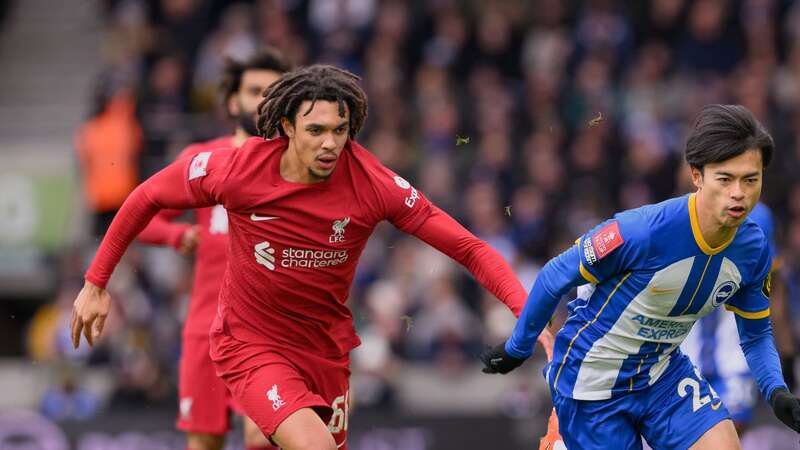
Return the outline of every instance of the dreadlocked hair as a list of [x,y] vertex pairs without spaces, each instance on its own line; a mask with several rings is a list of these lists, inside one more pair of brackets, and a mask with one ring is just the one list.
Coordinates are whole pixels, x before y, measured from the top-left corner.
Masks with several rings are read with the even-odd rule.
[[258,106],[258,128],[260,135],[265,138],[273,137],[276,133],[280,136],[287,136],[281,124],[281,118],[285,117],[293,124],[299,108],[303,101],[310,101],[311,105],[302,115],[309,114],[317,101],[328,101],[338,103],[339,117],[345,117],[345,104],[349,113],[349,137],[354,138],[362,128],[367,115],[367,96],[359,85],[360,77],[348,71],[329,65],[313,65],[286,73],[272,85],[270,89],[264,92],[265,97]]

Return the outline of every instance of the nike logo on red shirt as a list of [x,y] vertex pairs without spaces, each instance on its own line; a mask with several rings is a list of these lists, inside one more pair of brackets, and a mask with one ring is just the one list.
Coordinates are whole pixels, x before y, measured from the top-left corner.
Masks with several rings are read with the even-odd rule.
[[254,213],[249,217],[254,221],[263,221],[279,219],[279,217],[271,216],[259,216]]

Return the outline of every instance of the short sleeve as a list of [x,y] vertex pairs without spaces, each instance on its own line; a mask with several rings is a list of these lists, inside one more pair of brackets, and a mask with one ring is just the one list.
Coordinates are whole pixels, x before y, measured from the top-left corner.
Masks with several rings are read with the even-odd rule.
[[731,299],[725,306],[725,308],[746,319],[759,319],[768,317],[770,312],[769,305],[769,297],[771,290],[771,285],[772,275],[771,271],[772,261],[772,254],[768,246],[764,245],[753,276],[750,282],[744,285]]
[[204,151],[179,159],[179,163],[184,164],[185,184],[187,191],[191,197],[208,204],[221,204],[225,207],[225,192],[226,184],[232,163],[233,155],[233,149],[220,149],[222,150]]
[[647,224],[641,214],[631,211],[627,211],[618,214],[613,218],[598,225],[578,239],[580,262],[579,270],[584,279],[590,283],[597,284],[610,277],[641,267],[646,260],[649,250],[649,236]]

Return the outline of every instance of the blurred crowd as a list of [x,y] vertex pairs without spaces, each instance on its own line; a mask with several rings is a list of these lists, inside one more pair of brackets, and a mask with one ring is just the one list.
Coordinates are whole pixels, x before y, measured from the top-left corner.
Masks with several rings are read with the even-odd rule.
[[[102,5],[105,69],[99,74],[91,116],[75,138],[79,155],[102,153],[118,162],[111,173],[86,162],[80,167],[94,221],[93,235],[99,239],[124,198],[136,184],[171,161],[186,144],[230,133],[234,124],[227,122],[216,91],[226,58],[244,59],[265,44],[281,49],[295,64],[330,63],[358,73],[369,96],[369,116],[359,141],[510,261],[528,290],[540,266],[592,226],[615,212],[692,191],[681,154],[690,119],[707,103],[741,103],[750,109],[774,135],[777,151],[766,177],[763,198],[775,214],[785,278],[798,311],[800,258],[800,102],[800,2],[777,0],[524,1],[520,0],[104,0]],[[507,337],[515,318],[447,258],[414,239],[382,226],[376,231],[362,258],[350,302],[363,344],[353,355],[353,368],[370,382],[357,399],[364,404],[391,404],[393,369],[412,361],[446,371],[470,370],[481,347]],[[94,352],[77,356],[66,346],[66,317],[83,275],[74,268],[58,301],[36,316],[42,322],[59,324],[57,331],[32,333],[32,354],[40,359],[78,358],[89,364],[109,364],[120,374],[115,399],[172,402],[181,323],[189,293],[190,262],[167,251],[136,247],[110,285],[117,300],[106,341]],[[63,384],[75,390],[70,375]]]

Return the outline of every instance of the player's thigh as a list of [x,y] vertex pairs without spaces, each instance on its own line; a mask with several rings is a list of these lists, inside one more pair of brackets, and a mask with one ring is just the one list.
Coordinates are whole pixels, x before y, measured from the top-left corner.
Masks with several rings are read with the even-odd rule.
[[187,450],[221,450],[224,445],[224,435],[188,432],[187,435]]
[[568,449],[597,450],[615,449],[624,450],[642,450],[641,438],[629,413],[632,408],[629,397],[608,400],[588,401],[577,400],[554,394],[553,401],[558,420],[559,430],[564,443]]
[[690,448],[690,450],[742,450],[735,427],[731,420],[723,420],[704,433]]
[[245,448],[249,449],[253,448],[264,449],[276,449],[269,440],[259,428],[258,425],[247,416],[243,416],[244,432],[244,440]]
[[195,433],[199,435],[216,435],[223,436],[230,428],[230,413],[229,408],[230,394],[224,382],[217,376],[215,368],[209,354],[209,343],[208,336],[184,336],[182,344],[182,350],[179,368],[179,383],[178,416],[176,422],[176,428],[187,433]]
[[336,450],[337,446],[335,441],[328,428],[316,412],[310,408],[303,408],[294,412],[281,422],[274,434],[272,435],[272,439],[280,446],[282,450]]
[[[270,437],[275,433],[280,424],[294,413],[304,408],[312,408],[327,411],[327,402],[319,395],[311,390],[307,382],[294,366],[283,360],[281,356],[267,353],[258,355],[264,365],[248,370],[246,376],[237,379],[232,385],[232,392],[236,401],[241,407],[246,416],[253,420],[264,435]],[[322,421],[319,416],[316,421]]]
[[233,397],[233,402],[241,412],[255,422],[265,436],[271,437],[281,423],[293,413],[304,408],[314,408],[327,412],[329,403],[312,390],[310,381],[297,368],[296,363],[277,351],[268,347],[240,341],[225,333],[211,331],[211,356],[218,374],[228,387]]
[[312,355],[298,353],[291,356],[295,360],[304,362],[298,366],[306,379],[310,380],[312,390],[320,395],[327,404],[328,408],[316,408],[316,411],[327,425],[329,431],[333,436],[338,448],[342,450],[347,450],[347,433],[349,421],[350,398],[349,383],[350,372],[349,367],[349,358],[345,356],[337,358],[324,358]]
[[[648,410],[642,416],[640,427],[645,438],[654,450],[679,449],[688,449],[697,442],[708,432],[724,421],[730,422],[730,414],[713,388],[686,359],[679,358],[673,363],[677,365],[650,387],[641,400]],[[734,439],[736,435],[731,424]]]

